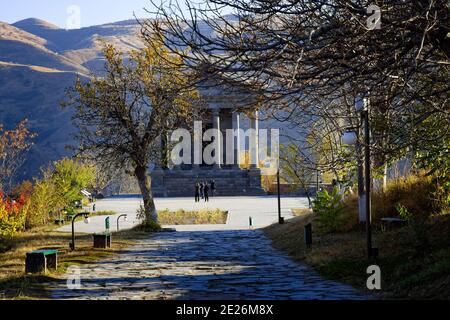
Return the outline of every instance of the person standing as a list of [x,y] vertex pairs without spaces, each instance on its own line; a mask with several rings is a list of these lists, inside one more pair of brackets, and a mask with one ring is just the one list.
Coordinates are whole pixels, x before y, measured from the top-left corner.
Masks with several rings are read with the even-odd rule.
[[209,202],[209,188],[208,183],[205,183],[204,186],[203,190],[204,192],[204,196],[205,202]]
[[195,202],[200,202],[200,184],[197,182],[195,185]]
[[211,192],[212,197],[214,197],[215,196],[216,188],[215,180],[213,180],[210,182]]
[[199,188],[201,199],[204,199],[204,185],[203,183],[199,183]]
[[94,202],[93,207],[93,211],[95,214],[96,210],[96,205]]

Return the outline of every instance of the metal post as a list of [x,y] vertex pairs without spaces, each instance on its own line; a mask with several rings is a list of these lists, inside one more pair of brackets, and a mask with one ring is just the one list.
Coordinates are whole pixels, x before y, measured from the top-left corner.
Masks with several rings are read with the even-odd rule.
[[305,244],[308,249],[310,249],[312,246],[312,225],[313,224],[309,223],[304,228]]
[[74,226],[75,218],[78,216],[75,216],[72,220],[72,241],[70,245],[71,250],[74,251],[75,249],[75,233]]
[[[358,139],[356,149],[357,147],[358,167],[358,201],[359,219],[362,226],[362,231],[364,228],[363,222],[364,224],[366,218],[365,205],[365,197],[364,174],[364,166],[362,150],[362,144],[360,139],[361,137],[361,126],[359,126],[357,132]],[[364,124],[365,122],[364,111],[361,114],[361,123]]]
[[72,243],[70,245],[71,250],[74,251],[75,249],[75,231],[74,224],[77,218],[81,216],[85,216],[85,217],[89,215],[88,213],[79,213],[75,215],[72,220]]
[[281,200],[280,175],[280,171],[278,167],[277,176],[277,181],[278,199],[278,210],[279,224],[284,224],[284,218],[282,218],[281,213]]
[[127,214],[123,214],[119,216],[117,220],[117,231],[121,230],[119,228],[119,222],[120,218],[125,217],[127,217]]
[[371,218],[371,171],[370,167],[371,163],[370,158],[371,154],[370,145],[370,139],[369,116],[369,110],[363,111],[365,130],[365,190],[365,199],[366,221],[367,245],[368,258],[372,258],[372,241]]
[[320,187],[319,178],[319,172],[321,171],[317,170],[316,173],[316,198],[319,192]]
[[110,217],[107,217],[105,220],[105,232],[108,233],[109,233],[110,227]]

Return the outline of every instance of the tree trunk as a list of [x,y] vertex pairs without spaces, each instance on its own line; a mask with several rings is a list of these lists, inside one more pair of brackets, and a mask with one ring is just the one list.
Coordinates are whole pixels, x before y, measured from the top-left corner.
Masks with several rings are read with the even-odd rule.
[[151,179],[147,173],[147,167],[141,166],[137,166],[135,169],[135,173],[143,199],[145,214],[145,225],[149,225],[152,221],[158,223],[158,218],[156,208],[154,202],[153,196],[151,190]]
[[312,208],[313,205],[312,201],[310,193],[309,195],[309,190],[307,185],[302,180],[301,184],[306,196],[308,200],[309,208]]

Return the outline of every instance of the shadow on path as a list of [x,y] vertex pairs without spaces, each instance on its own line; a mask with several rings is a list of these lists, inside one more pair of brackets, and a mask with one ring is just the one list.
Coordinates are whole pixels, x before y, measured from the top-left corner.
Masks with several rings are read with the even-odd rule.
[[237,231],[185,232],[155,234],[131,248],[108,260],[81,267],[81,290],[68,290],[65,281],[49,285],[53,298],[62,299],[173,299],[204,300],[239,299],[243,300],[268,299],[293,299],[297,300],[322,299],[334,300],[345,299],[363,299],[368,298],[349,286],[320,278],[316,273],[272,248],[270,242],[260,230]]

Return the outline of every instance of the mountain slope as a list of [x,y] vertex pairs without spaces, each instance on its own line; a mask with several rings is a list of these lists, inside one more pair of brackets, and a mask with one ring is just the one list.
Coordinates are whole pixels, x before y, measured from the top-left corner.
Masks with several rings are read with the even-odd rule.
[[49,50],[30,45],[20,41],[0,40],[0,61],[20,64],[40,66],[44,67],[57,69],[65,71],[72,71],[85,74],[89,73],[88,69],[74,62],[63,56],[59,56]]
[[125,48],[137,47],[141,44],[138,39],[140,30],[140,25],[134,20],[125,21],[97,26],[93,26],[85,28],[68,30],[49,26],[49,24],[37,19],[26,19],[13,24],[13,26],[47,40],[47,48],[60,53],[65,51],[89,48],[98,38],[102,38],[106,40],[113,40]]
[[38,173],[41,166],[45,165],[64,156],[70,155],[70,151],[66,150],[66,146],[71,140],[69,135],[75,131],[70,122],[71,112],[60,108],[60,103],[65,97],[65,89],[73,85],[78,74],[71,72],[63,72],[56,70],[39,67],[24,66],[0,63],[0,123],[4,123],[7,129],[14,127],[19,121],[25,118],[29,119],[29,129],[39,134],[36,139],[21,173],[21,178],[30,178]]
[[40,19],[34,18],[29,18],[17,22],[13,24],[16,27],[34,34],[38,34],[39,31],[44,29],[51,30],[55,30],[60,29],[59,27],[48,22]]
[[42,38],[10,25],[0,22],[0,61],[19,64],[40,66],[68,71],[73,71],[86,74],[90,71],[79,64],[46,48],[48,41]]
[[103,67],[103,63],[101,50],[104,42],[115,44],[117,48],[125,52],[142,47],[142,42],[139,37],[140,31],[140,24],[133,20],[125,21],[103,25],[71,30],[67,30],[58,28],[41,20],[35,19],[27,19],[12,24],[16,27],[33,34],[46,41],[45,47],[50,50],[57,53],[73,62],[88,68],[92,71],[97,72]]
[[0,39],[4,40],[19,41],[24,42],[22,43],[27,43],[44,48],[48,41],[35,35],[13,26],[6,23],[0,22]]
[[76,131],[71,123],[71,111],[60,109],[60,102],[65,99],[65,90],[73,85],[78,74],[83,76],[92,73],[101,73],[104,63],[102,52],[103,42],[113,43],[124,52],[143,46],[139,36],[140,25],[135,21],[127,21],[76,30],[64,30],[39,19],[27,19],[11,25],[0,22],[0,123],[4,124],[7,129],[13,128],[18,122],[25,118],[29,119],[29,126],[32,131],[38,133],[35,143],[28,156],[28,160],[23,167],[19,179],[30,179],[38,174],[41,167],[46,165],[50,162],[72,154],[66,147],[71,141],[71,134]]

